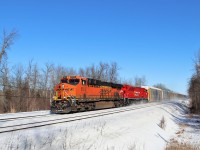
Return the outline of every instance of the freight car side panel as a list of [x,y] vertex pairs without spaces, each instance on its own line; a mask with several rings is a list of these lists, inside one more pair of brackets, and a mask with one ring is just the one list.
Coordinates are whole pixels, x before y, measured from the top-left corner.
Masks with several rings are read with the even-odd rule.
[[158,88],[147,86],[141,86],[144,88],[148,91],[148,100],[151,101],[158,101],[163,99],[163,97],[162,90]]

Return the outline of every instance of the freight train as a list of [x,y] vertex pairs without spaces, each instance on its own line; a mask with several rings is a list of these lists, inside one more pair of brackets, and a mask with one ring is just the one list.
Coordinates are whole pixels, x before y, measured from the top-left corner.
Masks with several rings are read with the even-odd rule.
[[90,110],[109,108],[119,107],[128,105],[133,103],[153,101],[159,100],[163,99],[163,91],[160,89],[149,87],[135,87],[130,85],[124,84],[119,84],[93,79],[80,76],[64,76],[59,84],[54,87],[54,94],[53,99],[51,102],[51,113],[66,113]]

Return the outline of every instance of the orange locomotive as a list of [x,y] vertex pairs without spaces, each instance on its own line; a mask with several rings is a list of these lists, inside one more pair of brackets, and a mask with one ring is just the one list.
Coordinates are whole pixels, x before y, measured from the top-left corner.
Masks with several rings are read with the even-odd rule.
[[[133,86],[112,83],[110,82],[104,82],[99,80],[78,76],[66,76],[61,79],[61,80],[60,84],[56,85],[54,89],[55,93],[53,99],[51,103],[51,112],[56,113],[66,113],[79,111],[90,110],[118,107],[126,105],[132,102],[134,102],[130,100],[135,100],[135,98],[132,93],[133,93],[133,88],[132,91],[128,88],[126,87],[131,87]],[[144,97],[141,97],[141,99],[147,99],[148,96]],[[142,88],[139,89],[143,89],[140,91],[142,91],[146,90]]]

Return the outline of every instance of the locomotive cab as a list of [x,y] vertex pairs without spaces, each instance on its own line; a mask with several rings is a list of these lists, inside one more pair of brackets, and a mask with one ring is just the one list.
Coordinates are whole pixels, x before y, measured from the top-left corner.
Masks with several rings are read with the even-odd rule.
[[63,113],[67,113],[72,111],[72,109],[76,107],[77,91],[78,90],[84,85],[86,85],[86,79],[82,78],[78,76],[66,76],[61,79],[59,84],[55,86],[54,91],[55,91],[53,99],[51,106],[52,111],[58,113],[58,112]]
[[69,79],[63,78],[65,79],[61,79],[61,83],[57,85],[54,89],[56,93],[55,92],[55,97],[57,100],[61,100],[68,99],[75,97],[76,93],[76,89],[75,91],[76,85],[81,81],[78,79]]

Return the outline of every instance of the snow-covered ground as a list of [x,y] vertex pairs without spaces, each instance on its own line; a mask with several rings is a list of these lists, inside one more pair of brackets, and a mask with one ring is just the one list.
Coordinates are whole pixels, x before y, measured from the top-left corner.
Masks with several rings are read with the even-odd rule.
[[[106,149],[107,150],[161,150],[165,149],[167,144],[174,141],[182,142],[200,146],[200,116],[187,116],[188,110],[186,101],[173,101],[165,104],[144,108],[100,117],[77,121],[47,126],[31,129],[16,131],[9,133],[0,133],[0,149],[4,150],[9,149],[32,149],[36,150],[40,149],[51,150],[55,149],[60,150],[71,149],[76,150],[81,149],[102,150]],[[11,114],[6,114],[0,115],[0,118],[6,118],[44,114],[49,114],[49,111],[42,111],[38,112],[19,113]],[[0,128],[5,125],[13,124],[12,121],[6,122],[0,121]],[[54,119],[65,115],[52,115],[51,118]],[[74,114],[66,114],[69,115],[80,115],[81,113],[76,113]],[[92,112],[81,112],[85,114]],[[19,122],[24,120],[19,118]],[[147,104],[139,104],[143,106]],[[38,118],[34,118],[35,121]],[[38,120],[42,120],[39,117]]]

